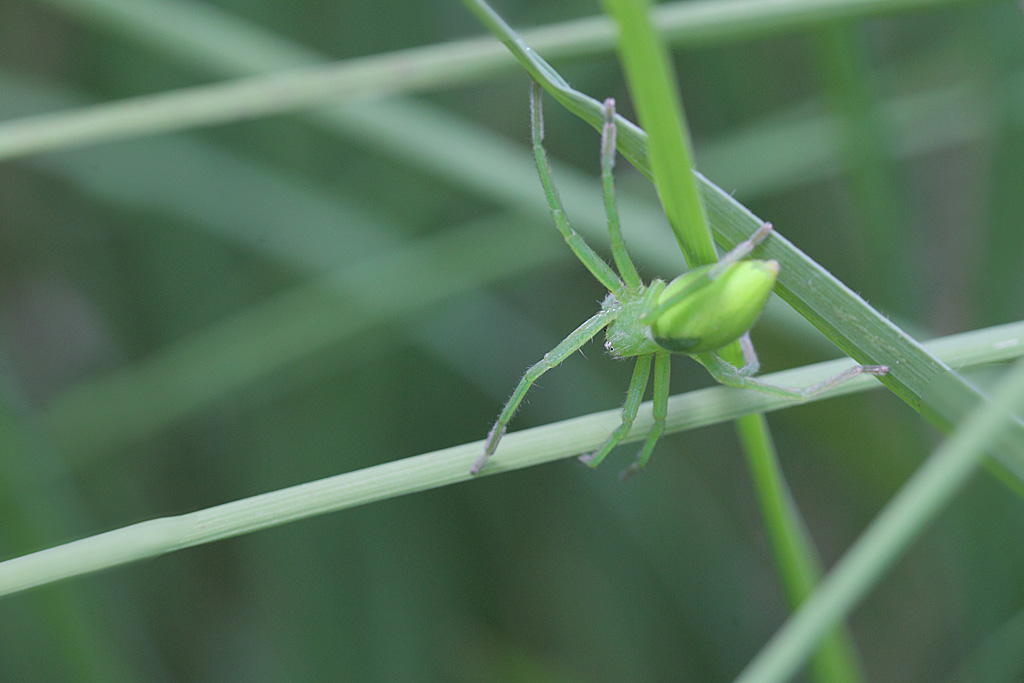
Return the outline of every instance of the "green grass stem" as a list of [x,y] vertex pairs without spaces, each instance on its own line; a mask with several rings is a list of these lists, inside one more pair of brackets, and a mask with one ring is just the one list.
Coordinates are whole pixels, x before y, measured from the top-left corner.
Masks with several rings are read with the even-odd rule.
[[[453,87],[478,82],[515,68],[507,53],[488,39],[473,38],[330,63],[309,64],[289,51],[275,51],[281,62],[266,65],[273,73],[63,111],[32,115],[0,123],[0,160],[55,150],[287,112],[342,100],[358,100]],[[979,0],[919,0],[780,3],[744,0],[670,3],[653,8],[652,19],[666,41],[677,46],[749,39],[772,33],[805,29],[826,21],[840,19],[853,20],[959,4],[973,4]],[[180,22],[174,7],[144,0],[129,5],[118,0],[40,0],[90,20],[107,24],[130,20],[139,37],[168,44],[168,33],[153,24],[168,19],[172,28]],[[603,16],[563,22],[524,32],[525,42],[552,58],[564,56],[582,57],[606,52],[613,48],[614,33],[610,22]],[[235,46],[243,46],[248,37],[239,35],[236,22],[207,6],[181,3],[195,12],[198,21],[189,23],[189,33],[218,42],[217,30],[227,30]],[[189,41],[174,42],[184,49],[207,50]]]
[[616,21],[620,33],[618,49],[633,103],[642,125],[648,134],[651,176],[670,224],[688,264],[692,268],[717,262],[717,258],[700,194],[693,173],[695,162],[689,128],[676,84],[677,79],[667,51],[650,20],[648,13],[650,3],[646,0],[603,0],[605,9]]
[[1014,415],[1024,408],[1024,362],[1019,361],[992,392],[991,400],[980,403],[942,446],[934,452],[877,516],[829,574],[818,589],[785,624],[737,679],[737,683],[782,683],[795,675],[822,637],[844,618],[895,562],[922,530],[947,505],[975,471],[1000,434],[1020,419]]
[[[786,482],[779,462],[766,418],[761,413],[742,417],[736,421],[736,426],[755,492],[760,512],[772,550],[773,559],[786,595],[788,606],[792,612],[812,593],[825,571],[820,557]],[[810,666],[816,681],[854,683],[865,679],[852,635],[840,622],[826,637],[812,657]]]
[[898,245],[907,243],[912,224],[901,200],[902,192],[893,167],[888,122],[883,118],[859,26],[844,23],[825,26],[812,37],[819,68],[821,88],[828,103],[837,132],[847,185],[853,197],[855,226],[863,252],[862,263],[871,265],[874,276],[871,283],[864,283],[867,296],[882,292],[889,294],[900,293],[899,311],[915,310],[914,301],[919,300],[921,292],[917,291],[921,279],[908,270]]
[[[250,116],[252,112],[236,106],[230,99],[212,95],[219,87],[230,91],[236,81],[201,88],[209,93],[209,115],[176,121],[164,111],[190,107],[191,88],[162,94],[160,108],[150,109],[148,96],[91,106],[83,99],[39,94],[41,84],[20,82],[10,74],[0,74],[5,92],[15,93],[6,109],[14,116],[41,110],[70,110],[57,113],[30,114],[0,122],[0,160],[34,155],[52,149],[64,149],[101,143],[108,138],[121,140],[146,133],[178,131],[212,123]],[[810,102],[717,139],[705,140],[700,144],[701,164],[707,175],[714,177],[719,169],[728,169],[744,198],[760,197],[838,175],[842,141],[836,139],[829,119],[816,112]],[[977,105],[978,93],[963,85],[922,90],[918,93],[891,98],[881,103],[880,119],[886,121],[894,143],[889,153],[898,158],[914,157],[976,141],[985,135],[984,114]],[[1024,100],[1024,73],[999,84],[999,90],[1016,101]],[[160,125],[124,115],[126,110],[151,111],[162,120]],[[738,163],[751,156],[776,159],[772,166]],[[1015,108],[1007,124],[1020,127],[1024,119]],[[359,97],[359,93],[347,92],[323,97],[321,105],[336,97]],[[289,101],[285,98],[276,103],[282,107]],[[118,135],[110,138],[108,132],[117,129]]]
[[[702,199],[693,172],[696,165],[688,124],[670,55],[651,21],[649,1],[605,0],[603,5],[619,26],[619,52],[633,101],[642,125],[649,135],[648,145],[653,180],[678,242],[691,267],[712,263],[717,260]],[[766,418],[758,413],[738,418],[736,426],[752,477],[778,570],[791,607],[798,605],[810,594],[822,571],[817,554],[799,511],[789,496],[783,475],[775,457],[775,450]],[[856,682],[863,679],[852,638],[840,624],[814,656],[812,666],[816,679],[824,683]],[[734,343],[719,353],[737,367],[743,363],[739,343]]]
[[[330,512],[468,480],[470,467],[482,448],[482,440],[400,460],[248,498],[183,515],[151,520],[0,563],[0,596],[50,582]],[[620,410],[615,409],[509,434],[502,440],[499,456],[481,477],[545,463],[595,449],[621,420]],[[671,397],[666,431],[671,433],[732,420],[751,413],[767,412],[795,405],[793,400],[717,386]],[[929,348],[957,367],[1016,358],[1024,354],[1024,322],[965,333],[927,343]],[[840,359],[765,376],[771,382],[790,385],[810,384],[848,367],[849,360]],[[862,376],[820,394],[815,401],[878,387],[874,378]],[[643,404],[627,442],[644,439],[652,424],[650,402]]]
[[1020,647],[1024,639],[1024,609],[1016,613],[986,638],[978,648],[968,656],[958,669],[944,683],[962,683],[968,681],[991,683],[1016,683],[1024,678],[1024,648]]

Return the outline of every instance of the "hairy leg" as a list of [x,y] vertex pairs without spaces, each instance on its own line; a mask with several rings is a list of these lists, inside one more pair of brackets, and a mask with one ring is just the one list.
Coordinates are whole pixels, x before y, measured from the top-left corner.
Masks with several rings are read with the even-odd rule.
[[772,384],[747,375],[724,360],[714,353],[696,355],[697,359],[720,384],[733,387],[752,389],[763,393],[802,400],[807,399],[825,390],[840,384],[862,374],[882,376],[888,373],[890,367],[883,365],[858,365],[809,387],[800,389]]
[[617,316],[617,310],[603,310],[586,321],[535,364],[527,370],[501,412],[497,420],[488,435],[483,453],[471,468],[471,473],[476,474],[481,470],[494,452],[510,421],[532,384],[547,371],[555,367],[578,350],[595,336]]
[[629,290],[635,292],[639,290],[642,284],[639,274],[627,251],[622,235],[614,190],[613,171],[616,153],[616,139],[615,104],[614,99],[608,98],[604,103],[604,123],[602,131],[601,158],[602,180],[604,198],[613,258],[621,277]]
[[635,462],[620,474],[620,479],[624,481],[644,467],[650,458],[654,448],[664,431],[667,415],[667,406],[669,395],[669,384],[671,355],[667,352],[660,352],[655,355],[654,365],[653,410],[654,424]]
[[592,468],[598,466],[613,448],[627,436],[633,424],[648,383],[653,353],[637,356],[636,362],[627,393],[627,397],[622,410],[622,421],[597,451],[579,457],[580,461]]
[[610,291],[617,292],[623,287],[622,281],[612,269],[585,241],[570,225],[551,175],[551,171],[543,145],[543,117],[541,99],[542,90],[535,81],[531,89],[531,126],[533,147],[536,164],[549,205],[550,211],[557,228],[572,251],[597,280]]

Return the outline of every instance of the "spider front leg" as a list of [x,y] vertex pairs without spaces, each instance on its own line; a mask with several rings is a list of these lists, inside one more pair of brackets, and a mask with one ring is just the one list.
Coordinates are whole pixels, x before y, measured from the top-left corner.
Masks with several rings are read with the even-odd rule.
[[[541,86],[534,81],[531,88],[530,98],[531,118],[531,135],[535,161],[553,221],[566,243],[581,262],[602,285],[611,292],[618,292],[623,286],[623,282],[615,272],[585,241],[570,225],[551,175],[551,171],[543,145],[544,131]],[[614,245],[616,228],[612,226],[611,218],[615,208],[613,197],[612,204],[607,208]],[[606,203],[608,201],[610,189],[610,166],[608,172],[609,178],[605,182]],[[615,227],[618,223],[616,214]],[[611,134],[614,136],[614,125]]]
[[806,400],[828,389],[843,383],[861,374],[867,374],[875,376],[883,376],[888,373],[889,367],[885,365],[857,365],[845,371],[811,386],[801,389],[772,384],[745,374],[744,370],[738,369],[714,353],[705,353],[693,356],[709,371],[715,380],[724,385],[739,388],[752,389],[766,394],[801,400]]
[[615,102],[613,98],[607,98],[604,103],[604,124],[602,129],[601,154],[602,186],[613,259],[624,283],[630,292],[639,292],[643,285],[635,265],[630,257],[621,233],[620,222],[615,195],[613,173],[616,156],[617,132],[615,117]]
[[617,309],[605,309],[586,321],[535,364],[528,369],[505,405],[487,438],[484,451],[471,468],[470,472],[475,475],[483,468],[494,453],[512,418],[532,384],[547,371],[555,367],[578,350],[615,319],[618,314]]

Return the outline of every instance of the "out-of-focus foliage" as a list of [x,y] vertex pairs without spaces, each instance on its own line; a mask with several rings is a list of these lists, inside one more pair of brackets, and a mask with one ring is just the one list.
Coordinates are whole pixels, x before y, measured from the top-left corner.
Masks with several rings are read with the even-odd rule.
[[[539,184],[529,207],[440,167],[364,134],[341,134],[298,114],[0,162],[0,557],[5,558],[137,521],[201,507],[482,437],[522,371],[595,310],[603,290],[570,255],[547,220]],[[786,615],[734,434],[722,427],[665,438],[645,475],[621,486],[614,475],[634,455],[628,447],[595,473],[566,462],[331,515],[0,600],[0,679],[16,681],[149,680],[466,680],[597,681],[730,680]],[[1024,120],[1021,116],[1024,22],[1019,2],[956,7],[805,32],[675,51],[700,168],[826,267],[922,338],[1020,319],[1024,274]],[[998,484],[981,475],[854,615],[851,625],[871,680],[940,681],[1012,630],[1024,605],[1021,503]],[[879,392],[774,414],[770,419],[786,474],[827,564],[832,563],[935,443],[936,434],[895,398]],[[145,35],[92,24],[49,3],[0,2],[0,119],[212,82],[219,72],[171,55]],[[346,59],[483,33],[455,2],[218,2],[219,9],[330,58]],[[466,165],[491,163],[473,137],[484,133],[528,164],[507,186],[530,183],[525,74],[511,71],[482,83],[418,97],[396,139],[427,124],[441,126]],[[434,240],[464,239],[467,230],[521,232],[530,245],[549,242],[550,253],[465,253],[507,267],[502,275],[394,315],[367,306],[364,287],[418,300],[427,284],[393,256]],[[619,405],[630,373],[595,346],[543,378],[513,426],[540,424]],[[597,134],[551,105],[545,134],[570,216],[598,217]],[[769,371],[829,356],[819,337],[777,309],[754,332]],[[610,55],[555,63],[576,88],[631,111],[616,62]],[[649,219],[654,193],[623,163],[619,169],[625,237],[668,228]],[[593,14],[597,3],[533,1],[500,7],[521,28]],[[347,291],[309,287],[320,275],[369,263],[399,264],[378,272],[366,267]],[[710,381],[695,364],[676,363],[676,391]],[[642,275],[673,275],[648,256]],[[1012,680],[1012,661],[982,680]],[[579,177],[592,179],[591,193],[573,192]],[[434,268],[459,271],[455,253]]]

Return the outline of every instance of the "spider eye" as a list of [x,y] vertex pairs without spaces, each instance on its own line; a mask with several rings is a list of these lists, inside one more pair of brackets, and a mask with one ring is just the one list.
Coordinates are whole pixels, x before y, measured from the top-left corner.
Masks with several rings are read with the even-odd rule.
[[[651,333],[656,343],[667,350],[683,353],[700,353],[716,350],[734,341],[751,328],[765,305],[775,283],[779,268],[777,261],[748,260],[735,263],[720,275],[664,311],[651,326]],[[666,302],[698,278],[705,276],[710,266],[705,266],[679,276],[668,285],[659,297],[659,303]]]

